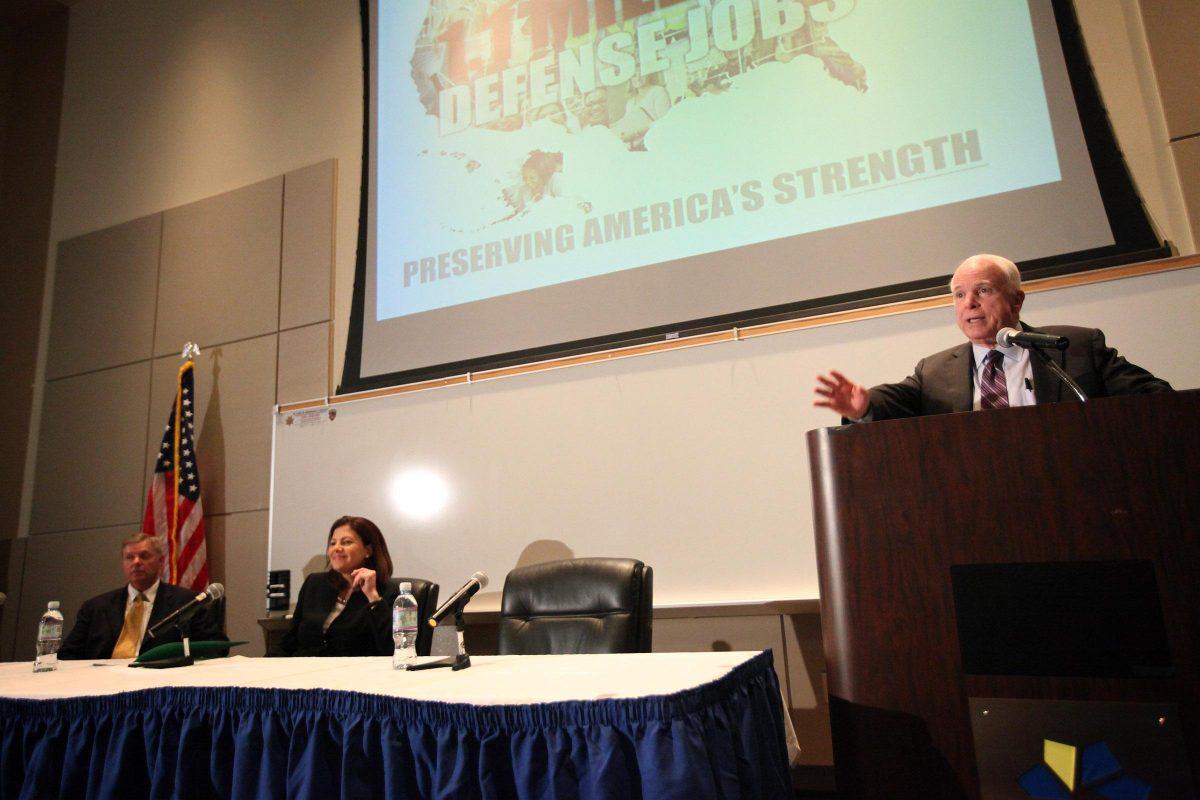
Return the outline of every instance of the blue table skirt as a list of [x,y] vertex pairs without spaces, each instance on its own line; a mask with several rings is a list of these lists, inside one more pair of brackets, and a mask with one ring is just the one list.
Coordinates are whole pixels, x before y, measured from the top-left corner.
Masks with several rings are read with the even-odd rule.
[[514,706],[479,706],[400,699],[359,693],[238,688],[165,688],[108,696],[36,701],[0,699],[0,798],[336,798],[688,798],[783,798],[791,796],[780,691],[769,649],[712,683],[666,696]]

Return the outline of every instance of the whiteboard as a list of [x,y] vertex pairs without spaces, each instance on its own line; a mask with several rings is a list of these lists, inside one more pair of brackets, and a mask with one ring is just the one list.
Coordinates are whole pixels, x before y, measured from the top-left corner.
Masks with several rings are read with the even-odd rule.
[[[564,557],[615,556],[640,558],[655,569],[655,606],[809,599],[818,597],[805,431],[837,422],[836,416],[810,406],[814,374],[836,366],[866,384],[901,379],[919,357],[961,342],[949,307],[512,377],[275,414],[269,568],[293,570],[293,594],[302,574],[325,568],[324,547],[330,522],[346,513],[364,515],[379,524],[389,543],[397,573],[438,581],[446,595],[479,569],[493,582],[471,607],[495,609],[506,572],[519,564]],[[1087,324],[1102,327],[1126,356],[1183,389],[1200,386],[1200,367],[1184,345],[1200,325],[1200,270],[1192,269],[1029,295],[1023,316],[1034,324]],[[446,495],[441,509],[419,518],[394,498],[394,482],[414,473],[439,480]],[[437,492],[420,487],[418,500]]]
[[[729,347],[755,357],[730,363],[726,348],[719,346],[354,402],[276,415],[270,569],[302,570],[322,552],[329,524],[344,512],[368,516],[382,528],[399,574],[427,577],[451,591],[479,568],[487,572],[497,593],[507,572],[519,563],[551,557],[613,556],[638,558],[655,568],[656,605],[817,597],[817,583],[809,518],[806,456],[788,369],[757,369],[779,344],[766,341]],[[396,479],[415,470],[442,479],[449,494],[443,511],[423,520],[406,515],[393,496]]]

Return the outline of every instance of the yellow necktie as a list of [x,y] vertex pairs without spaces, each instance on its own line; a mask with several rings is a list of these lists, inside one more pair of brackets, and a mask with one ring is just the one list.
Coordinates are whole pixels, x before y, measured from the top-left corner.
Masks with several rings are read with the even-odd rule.
[[142,624],[147,603],[145,595],[139,592],[127,610],[122,630],[113,650],[111,657],[115,659],[134,658],[137,654],[137,650],[142,631]]

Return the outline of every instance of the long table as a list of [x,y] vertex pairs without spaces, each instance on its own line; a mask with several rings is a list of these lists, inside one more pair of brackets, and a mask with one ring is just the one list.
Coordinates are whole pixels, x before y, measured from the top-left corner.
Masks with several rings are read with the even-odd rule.
[[218,659],[175,670],[130,669],[127,662],[63,662],[57,672],[33,674],[29,662],[0,665],[0,800],[19,797],[490,798],[781,798],[791,796],[785,716],[770,651],[748,652],[474,657],[468,670],[394,671],[388,658]]

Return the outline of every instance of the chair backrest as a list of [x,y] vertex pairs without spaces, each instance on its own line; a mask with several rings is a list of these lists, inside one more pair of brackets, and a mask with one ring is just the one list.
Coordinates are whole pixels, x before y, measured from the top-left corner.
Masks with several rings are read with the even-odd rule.
[[226,599],[223,595],[222,597],[212,602],[207,612],[221,634],[227,636],[226,617],[227,610],[226,605]]
[[437,608],[440,585],[421,578],[405,577],[393,577],[396,583],[408,582],[412,583],[412,593],[418,604],[418,616],[419,622],[416,646],[418,656],[426,656],[430,654],[433,634],[433,628],[427,624],[427,620],[433,615]]
[[523,654],[650,652],[652,621],[652,569],[639,560],[614,558],[580,558],[541,563],[515,569],[507,575],[503,589],[498,651],[502,655]]

